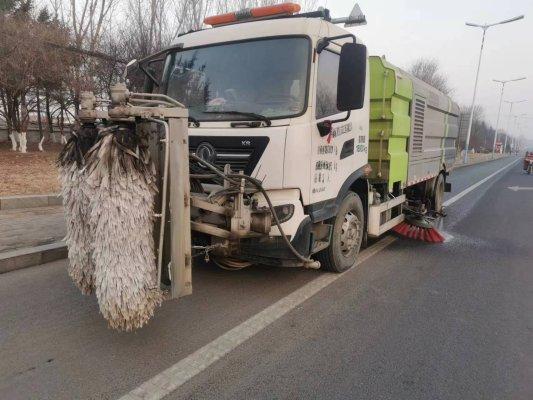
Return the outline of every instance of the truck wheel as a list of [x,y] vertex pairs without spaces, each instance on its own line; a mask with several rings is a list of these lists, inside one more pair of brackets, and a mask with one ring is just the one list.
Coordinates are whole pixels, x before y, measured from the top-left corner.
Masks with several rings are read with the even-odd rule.
[[436,180],[433,193],[433,210],[438,213],[442,213],[443,209],[445,182],[443,174],[439,174]]
[[360,248],[363,237],[364,229],[364,215],[362,203],[358,195],[350,191],[344,199],[339,208],[338,214],[326,222],[333,225],[332,237],[329,247],[316,254],[316,258],[321,264],[321,268],[325,270],[339,273],[347,270],[355,264]]

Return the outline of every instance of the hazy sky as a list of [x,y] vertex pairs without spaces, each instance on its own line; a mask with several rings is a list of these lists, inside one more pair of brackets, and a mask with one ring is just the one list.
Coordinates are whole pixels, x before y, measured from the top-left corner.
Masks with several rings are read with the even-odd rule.
[[[358,0],[359,4],[368,21],[367,25],[351,29],[355,35],[362,38],[372,55],[385,55],[388,61],[406,69],[417,57],[429,57],[437,59],[454,89],[453,97],[461,105],[471,105],[476,69],[483,30],[465,26],[466,21],[482,24],[496,22],[523,14],[526,19],[508,24],[495,26],[488,29],[481,67],[476,103],[482,105],[485,111],[485,118],[495,127],[501,86],[491,79],[503,80],[526,76],[528,80],[506,84],[504,100],[528,100],[528,102],[513,105],[513,114],[527,114],[529,118],[521,118],[521,133],[529,139],[533,139],[533,0],[446,0]],[[319,0],[319,4],[330,9],[333,17],[347,16],[355,2],[351,0]],[[499,128],[506,128],[510,105],[503,103],[502,108],[502,119]],[[518,130],[511,121],[511,134],[517,134]]]

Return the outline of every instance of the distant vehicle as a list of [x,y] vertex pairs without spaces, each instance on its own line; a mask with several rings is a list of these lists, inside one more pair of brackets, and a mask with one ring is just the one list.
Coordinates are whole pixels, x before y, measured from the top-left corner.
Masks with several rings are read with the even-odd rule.
[[533,171],[533,151],[526,151],[525,158],[524,157],[523,169],[528,173],[526,174],[531,174]]

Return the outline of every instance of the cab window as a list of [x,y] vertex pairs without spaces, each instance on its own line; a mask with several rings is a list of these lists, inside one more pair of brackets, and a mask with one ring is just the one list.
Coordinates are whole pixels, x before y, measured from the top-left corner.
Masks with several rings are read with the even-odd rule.
[[336,105],[337,95],[337,88],[339,64],[340,55],[327,50],[325,50],[320,53],[318,64],[317,89],[316,98],[316,118],[319,119],[340,113]]

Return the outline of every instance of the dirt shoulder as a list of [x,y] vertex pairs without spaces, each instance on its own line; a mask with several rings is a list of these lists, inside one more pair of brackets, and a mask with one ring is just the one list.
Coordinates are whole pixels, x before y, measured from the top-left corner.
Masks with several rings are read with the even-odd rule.
[[28,153],[24,154],[10,150],[10,143],[0,143],[0,196],[23,195],[44,194],[55,193],[59,192],[60,187],[57,176],[57,169],[55,165],[55,161],[62,146],[57,144],[51,144],[45,145],[45,152],[38,151],[37,144],[31,143],[28,144]]

